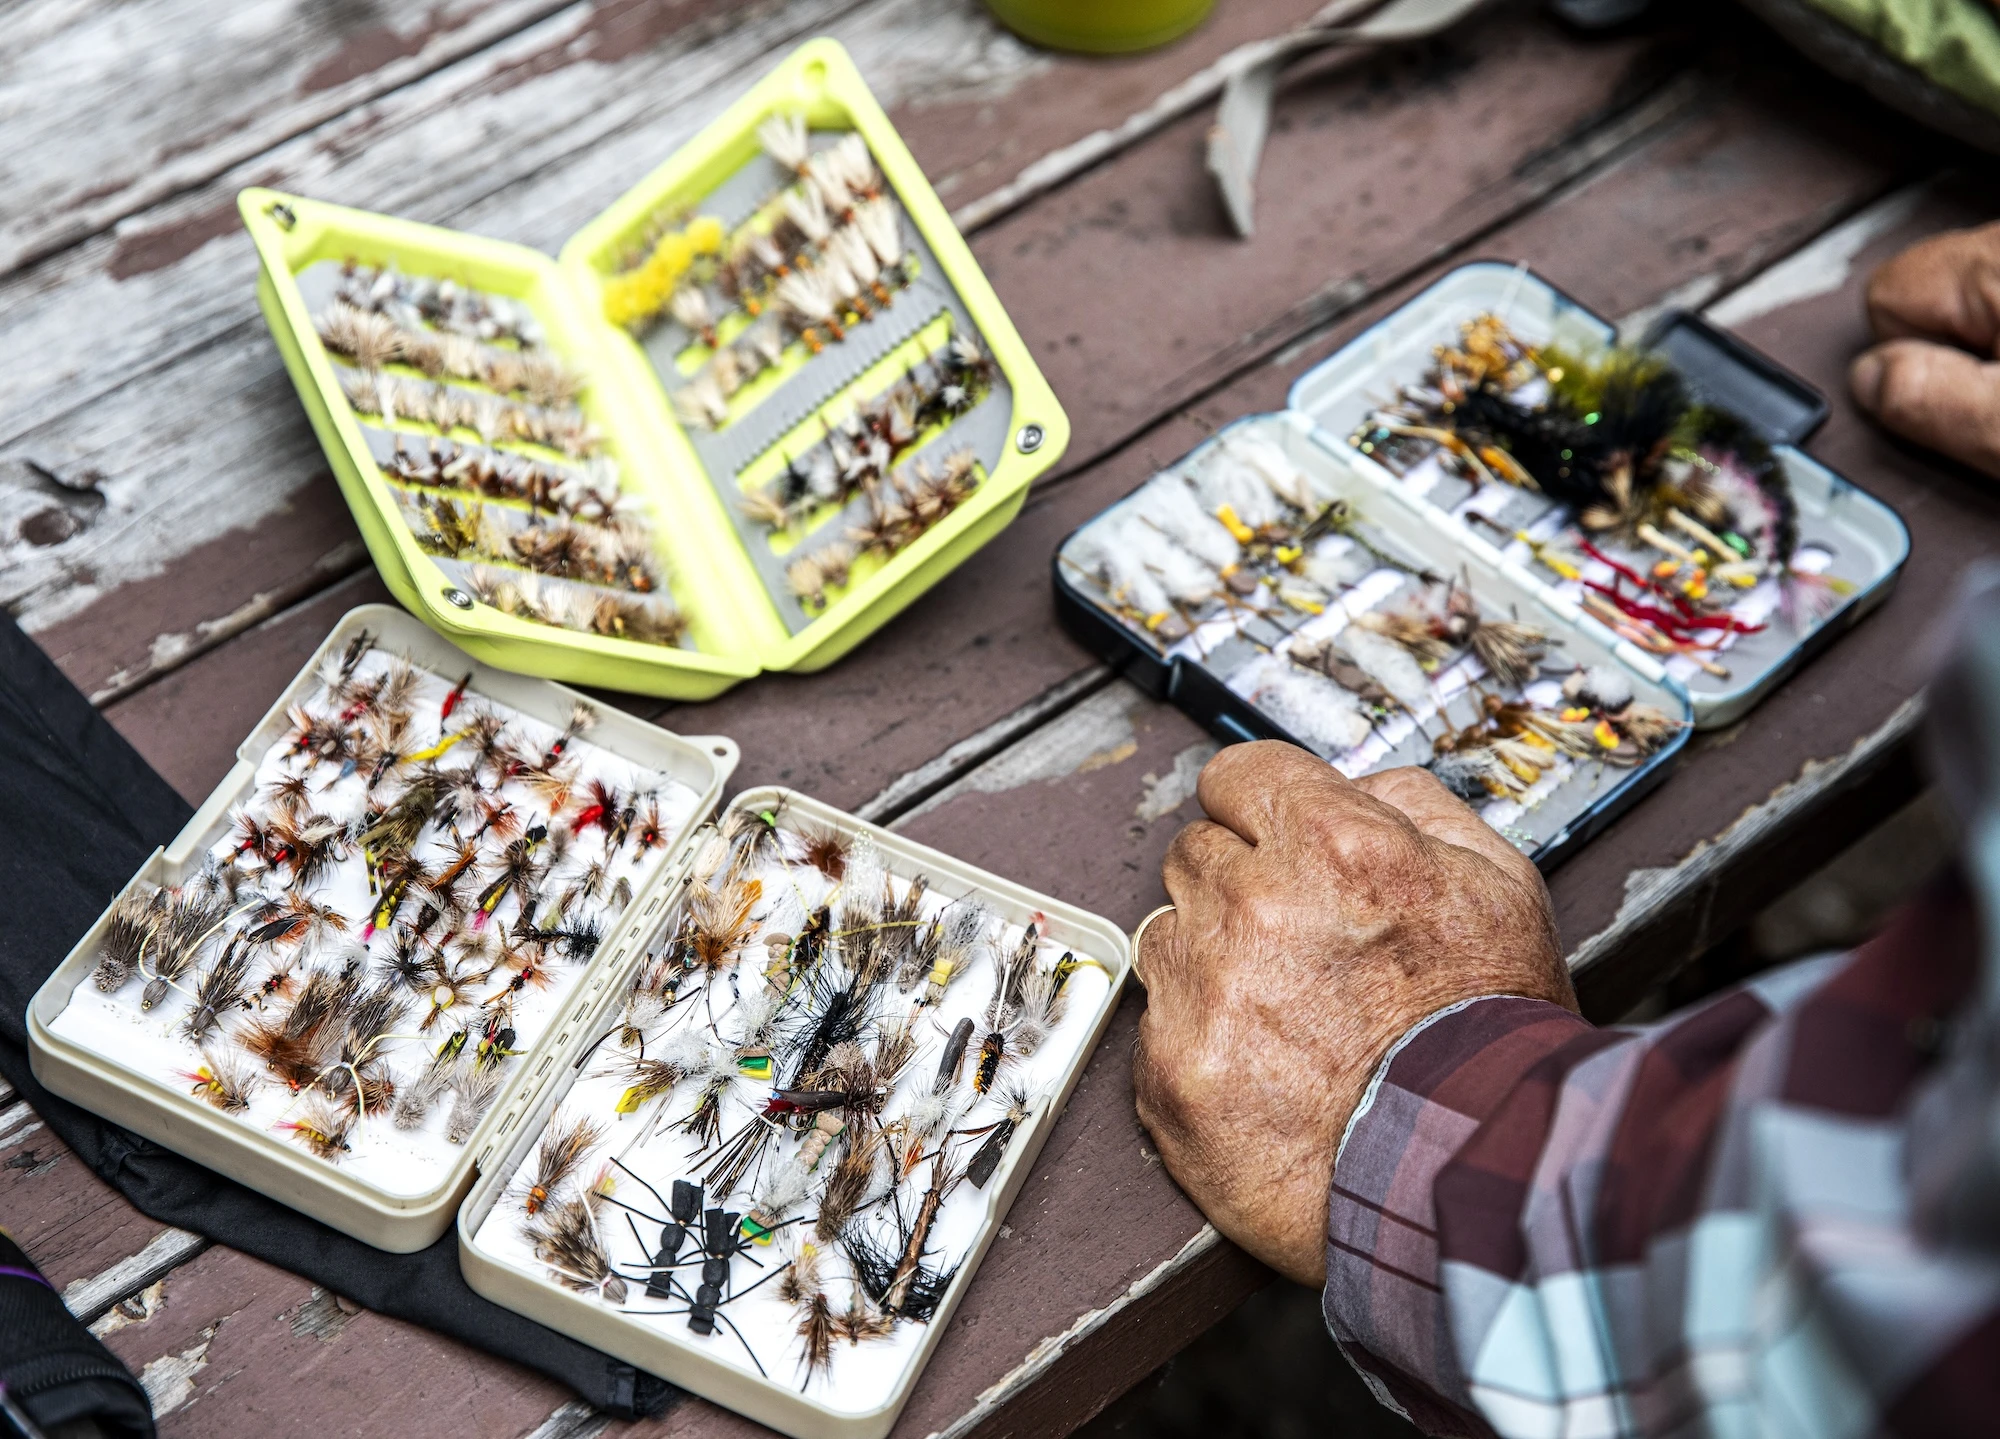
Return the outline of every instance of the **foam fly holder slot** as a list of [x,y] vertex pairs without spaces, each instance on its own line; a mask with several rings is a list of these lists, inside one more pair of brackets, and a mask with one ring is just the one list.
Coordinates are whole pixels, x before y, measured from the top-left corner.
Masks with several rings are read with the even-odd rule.
[[[541,677],[680,699],[703,700],[762,670],[813,671],[839,659],[986,543],[1018,513],[1030,483],[1059,459],[1070,435],[1067,417],[935,193],[842,47],[822,38],[800,48],[551,257],[524,247],[258,188],[242,191],[238,207],[260,257],[259,303],[376,565],[394,595],[440,634],[487,664]],[[579,408],[618,473],[623,506],[646,521],[663,581],[646,602],[675,611],[678,643],[650,643],[601,618],[625,595],[487,568],[506,582],[483,593],[464,566],[426,549],[401,512],[413,495],[384,472],[383,452],[393,444],[529,456],[561,471],[566,458],[551,450],[358,413],[342,386],[355,372],[323,342],[315,323],[344,266],[389,267],[401,275],[497,297],[531,315],[544,347],[585,381]],[[857,302],[861,320],[838,342],[793,340],[749,411],[711,434],[682,422],[673,395],[687,379],[656,342],[673,322],[638,336],[606,318],[606,289],[665,216],[683,222],[711,205],[741,228],[768,224],[770,205],[743,204],[765,168],[758,128],[776,115],[803,117],[815,148],[849,132],[860,135],[899,216],[908,253],[903,291]],[[895,462],[899,480],[959,449],[973,456],[975,485],[913,539],[858,556],[821,595],[803,600],[787,589],[787,566],[808,548],[838,548],[856,513],[818,511],[793,529],[765,534],[746,522],[738,504],[813,438],[939,354],[951,334],[971,335],[991,360],[992,385],[964,416],[931,426]],[[577,617],[561,626],[529,617],[561,610]]]

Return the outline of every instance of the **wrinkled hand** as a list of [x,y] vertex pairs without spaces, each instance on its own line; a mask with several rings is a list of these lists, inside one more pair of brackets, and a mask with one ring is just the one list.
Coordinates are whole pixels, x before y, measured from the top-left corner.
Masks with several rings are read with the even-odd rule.
[[1994,476],[2000,476],[2000,335],[2000,223],[1944,234],[1916,245],[1881,265],[1870,279],[1867,292],[1868,316],[1877,343],[1853,361],[1849,378],[1855,400],[1889,430]]
[[1411,1024],[1458,999],[1493,993],[1528,995],[1575,1008],[1573,990],[1558,952],[1547,892],[1534,866],[1423,769],[1397,769],[1350,782],[1310,753],[1278,741],[1226,747],[1201,773],[1198,795],[1210,818],[1183,828],[1168,852],[1162,876],[1176,909],[1149,928],[1134,965],[1149,994],[1135,1065],[1137,1109],[1171,1174],[1222,1233],[1273,1267],[1304,1284],[1323,1283],[1326,1206],[1336,1146],[1380,1059]]

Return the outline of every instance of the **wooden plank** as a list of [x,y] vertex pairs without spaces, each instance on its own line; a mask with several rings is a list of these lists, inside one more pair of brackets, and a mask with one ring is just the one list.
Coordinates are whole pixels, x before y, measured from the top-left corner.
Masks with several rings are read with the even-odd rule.
[[[117,1191],[97,1178],[40,1120],[25,1102],[17,1101],[0,1110],[0,1222],[58,1290],[91,1281],[115,1265],[145,1251],[167,1227],[139,1213]],[[81,1294],[81,1301],[96,1304],[100,1289]]]
[[65,1307],[79,1320],[90,1324],[210,1247],[210,1239],[176,1227],[162,1230],[140,1250],[100,1272],[64,1285],[62,1296]]
[[368,1436],[403,1428],[441,1437],[511,1435],[529,1431],[566,1397],[559,1384],[444,1337],[348,1304],[302,1278],[219,1246],[175,1270],[129,1305],[111,1310],[95,1329],[151,1393],[163,1437],[252,1434],[317,1439],[338,1435]]
[[[326,502],[292,498],[322,470],[315,444],[255,322],[246,322],[205,348],[198,363],[174,363],[126,383],[117,405],[66,414],[0,451],[0,474],[73,477],[97,476],[101,506],[22,481],[13,498],[75,522],[70,537],[42,547],[17,539],[15,560],[0,583],[71,674],[92,692],[116,694],[178,662],[194,649],[189,636],[223,635],[265,609],[281,575],[307,574],[352,537],[328,529]],[[1447,251],[1476,233],[1494,205],[1513,204],[1574,168],[1542,163],[1535,183],[1487,185],[1489,167],[1510,173],[1548,148],[1524,123],[1496,138],[1499,154],[1464,160],[1410,207],[1407,219],[1331,228],[1309,245],[1276,222],[1248,253],[1212,235],[1175,242],[1173,263],[1207,255],[1202,283],[1229,281],[1246,305],[1285,309],[1278,294],[1312,292],[1336,255],[1393,270],[1401,253]],[[1169,132],[1049,201],[1133,215],[1097,252],[1087,223],[1068,241],[1069,261],[1097,273],[1145,273],[1148,246],[1172,228],[1162,186],[1206,183],[1184,163],[1187,134]],[[1068,291],[1045,294],[1031,285],[1037,211],[1014,217],[978,239],[980,251],[1037,349],[1067,353],[1071,325],[1130,327],[1100,286],[1095,317]],[[1557,70],[1557,41],[1535,21],[1519,21],[1455,78],[1455,93],[1488,110]],[[1388,103],[1357,117],[1378,149],[1409,162],[1394,146],[1423,90],[1408,77]],[[1080,417],[1115,410],[1121,386],[1146,384],[1137,359],[1085,378],[1068,404]],[[55,619],[115,585],[156,575],[147,595],[157,629],[134,623],[122,599],[58,625]],[[1162,353],[1241,348],[1238,320],[1212,312],[1209,334],[1184,329]],[[1298,133],[1346,116],[1358,98],[1352,87],[1303,96]],[[216,243],[147,280],[200,290],[216,278],[198,267],[229,247]],[[1269,162],[1274,180],[1302,185],[1313,156],[1280,142]],[[162,575],[161,533],[177,545],[210,546]],[[895,34],[849,35],[859,54],[893,52]],[[1608,93],[1618,73],[1609,54],[1596,59],[1595,84]],[[254,556],[242,575],[213,558],[229,548]],[[86,310],[87,282],[77,279],[70,298]],[[1597,154],[1593,131],[1572,149]],[[120,418],[110,427],[96,419],[108,407]],[[367,163],[395,176],[390,158]],[[1365,192],[1372,169],[1351,179]],[[509,190],[510,205],[533,198]]]
[[218,6],[171,0],[85,7],[64,0],[33,0],[10,10],[8,52],[1,74],[11,141],[0,163],[0,274],[73,243],[386,91],[421,77],[561,8],[561,0],[441,0],[418,12],[384,16],[370,6],[297,6],[285,0]]
[[364,603],[395,603],[374,570],[361,571],[236,637],[233,642],[179,668],[128,699],[109,705],[106,714],[149,763],[194,804],[201,802],[233,765],[236,745],[250,733],[345,611]]

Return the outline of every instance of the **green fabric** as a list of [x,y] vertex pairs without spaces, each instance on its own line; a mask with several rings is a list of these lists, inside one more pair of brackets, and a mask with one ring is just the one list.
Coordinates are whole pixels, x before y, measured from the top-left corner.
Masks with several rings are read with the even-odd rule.
[[1816,7],[1852,29],[1893,58],[1914,69],[1939,86],[1984,109],[2000,115],[2000,21],[1986,0],[1810,0]]

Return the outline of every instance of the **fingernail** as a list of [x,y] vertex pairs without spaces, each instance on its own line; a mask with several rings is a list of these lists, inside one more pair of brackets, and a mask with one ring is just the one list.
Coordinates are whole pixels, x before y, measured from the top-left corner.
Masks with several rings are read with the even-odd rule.
[[1878,352],[1872,350],[1862,354],[1852,363],[1849,374],[1850,388],[1856,402],[1871,413],[1877,411],[1886,367],[1884,359]]

